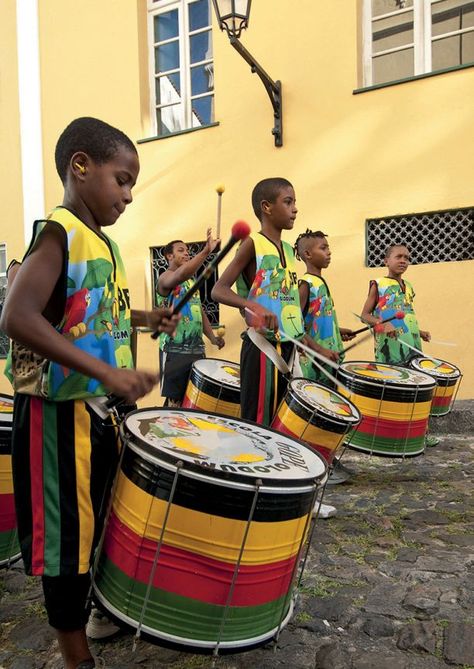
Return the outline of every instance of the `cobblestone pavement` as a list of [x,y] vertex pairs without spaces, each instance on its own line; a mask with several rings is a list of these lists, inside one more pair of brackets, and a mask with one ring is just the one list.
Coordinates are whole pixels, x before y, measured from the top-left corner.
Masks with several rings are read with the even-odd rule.
[[[277,644],[240,654],[220,657],[216,665],[222,669],[265,669],[284,667],[295,669],[440,669],[450,667],[474,668],[474,513],[472,501],[474,464],[474,436],[443,434],[437,447],[428,449],[425,455],[407,460],[383,459],[347,451],[343,461],[356,472],[351,482],[328,488],[325,501],[338,507],[338,516],[317,521],[293,619],[282,632]],[[1,599],[0,604],[0,669],[59,669],[61,665],[52,634],[45,621],[39,585],[17,566],[0,574]],[[132,636],[123,634],[111,641],[93,644],[93,651],[102,657],[109,669],[124,669],[128,667],[186,669],[212,666],[212,658],[161,648],[139,640],[137,651],[132,652]]]

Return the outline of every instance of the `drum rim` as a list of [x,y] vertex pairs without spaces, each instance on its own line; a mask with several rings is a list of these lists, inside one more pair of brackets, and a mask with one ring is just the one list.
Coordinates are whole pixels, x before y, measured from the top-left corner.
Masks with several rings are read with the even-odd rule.
[[227,381],[218,382],[214,379],[205,375],[198,369],[197,364],[202,362],[209,361],[217,361],[226,364],[234,365],[238,366],[240,371],[240,366],[239,364],[229,360],[225,360],[217,358],[204,358],[197,360],[193,363],[191,372],[190,373],[190,379],[192,382],[191,375],[194,370],[200,374],[209,384],[220,387],[222,385],[229,389],[240,393],[240,379],[238,385],[233,385]]
[[[347,377],[361,383],[378,387],[382,385],[382,380],[378,383],[369,377],[364,377],[360,375],[355,376],[355,373],[351,374],[344,369],[344,365],[355,364],[375,364],[397,369],[405,372],[412,371],[410,368],[399,366],[401,365],[389,365],[385,363],[379,363],[375,361],[351,361],[353,360],[341,364],[337,374],[341,376]],[[403,384],[394,380],[388,379],[383,380],[384,383],[392,389],[398,392],[409,389],[419,389],[428,391],[436,386],[436,381],[427,373],[416,370],[420,375],[425,376],[429,382],[422,385],[403,382]]]
[[[127,414],[120,426],[120,431],[125,445],[130,447],[135,446],[134,451],[149,461],[160,464],[168,470],[175,471],[181,458],[163,450],[159,451],[159,457],[150,451],[151,445],[142,438],[132,433],[126,423],[129,416],[148,411],[174,411],[218,417],[233,422],[244,423],[253,427],[263,429],[277,435],[279,439],[283,438],[295,442],[305,450],[316,456],[323,469],[318,475],[301,478],[289,478],[285,479],[259,476],[258,471],[251,475],[242,472],[227,472],[216,469],[207,468],[184,459],[186,467],[181,474],[214,482],[218,481],[229,487],[235,487],[238,482],[241,488],[255,490],[256,481],[260,479],[262,483],[259,489],[263,492],[292,493],[299,489],[310,490],[315,484],[320,485],[327,473],[327,464],[323,457],[308,446],[303,440],[283,434],[270,427],[259,425],[249,420],[227,416],[216,412],[208,412],[194,409],[182,408],[172,409],[168,407],[148,407],[135,410]],[[127,440],[127,436],[133,437],[134,441]]]
[[[343,422],[351,426],[354,424],[359,424],[362,419],[362,414],[356,405],[348,398],[337,391],[328,388],[321,384],[302,377],[293,377],[288,385],[288,392],[293,391],[292,384],[296,381],[305,381],[310,384],[315,385],[340,397],[344,402],[348,402],[351,407],[355,410],[356,414],[350,416],[340,416]],[[325,411],[323,406],[321,412],[325,420],[340,424],[338,421],[339,415],[337,414],[332,414],[329,410]],[[296,391],[291,394],[299,404],[314,413],[314,407],[313,407],[296,393]],[[283,398],[283,403],[286,398]]]
[[453,371],[448,373],[441,373],[437,372],[436,368],[428,371],[414,366],[416,362],[423,360],[431,360],[431,358],[424,356],[418,356],[413,358],[409,361],[409,365],[413,365],[413,368],[429,376],[432,376],[436,378],[450,380],[455,380],[461,377],[461,372],[457,366],[447,361],[437,358],[441,363],[446,364],[453,368]]

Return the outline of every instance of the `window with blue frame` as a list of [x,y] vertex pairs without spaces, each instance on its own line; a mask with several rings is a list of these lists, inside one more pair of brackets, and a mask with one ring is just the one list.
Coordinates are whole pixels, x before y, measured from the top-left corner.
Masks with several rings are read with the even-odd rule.
[[148,24],[150,51],[150,65],[152,109],[156,135],[161,136],[187,129],[208,125],[214,122],[214,83],[210,0],[148,0]]

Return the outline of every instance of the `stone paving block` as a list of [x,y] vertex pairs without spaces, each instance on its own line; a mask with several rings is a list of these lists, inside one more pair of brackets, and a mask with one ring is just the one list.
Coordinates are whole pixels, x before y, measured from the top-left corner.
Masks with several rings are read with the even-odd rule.
[[460,665],[470,666],[474,666],[474,624],[459,622],[450,624],[445,628],[444,643],[444,657],[447,662]]

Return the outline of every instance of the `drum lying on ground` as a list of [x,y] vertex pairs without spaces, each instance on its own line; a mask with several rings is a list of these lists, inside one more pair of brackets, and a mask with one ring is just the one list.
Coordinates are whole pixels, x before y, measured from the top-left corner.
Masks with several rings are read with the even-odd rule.
[[187,408],[215,412],[228,416],[240,417],[240,366],[232,362],[218,359],[206,358],[193,363],[182,407]]
[[287,392],[277,411],[271,426],[278,431],[302,440],[311,448],[321,453],[329,465],[346,439],[349,432],[355,428],[361,421],[361,415],[358,409],[342,395],[317,383],[301,378],[295,378],[289,383]]
[[426,374],[406,368],[371,362],[360,361],[343,363],[338,372],[338,376],[351,393],[349,397],[362,413],[362,422],[352,434],[348,445],[352,448],[377,455],[385,455],[393,457],[408,457],[421,454],[425,447],[425,439],[435,385],[434,380]]
[[436,381],[436,385],[431,408],[431,415],[439,416],[448,414],[451,410],[462,376],[460,370],[450,363],[440,360],[436,363],[433,359],[420,356],[412,359],[408,365],[413,369],[419,371],[428,375]]
[[13,397],[6,395],[0,395],[0,567],[5,567],[20,558],[20,550],[17,535],[17,526],[14,502],[11,457],[11,442],[13,411]]
[[178,409],[145,409],[129,414],[121,427],[125,443],[122,463],[94,580],[95,598],[113,618],[141,631],[149,640],[209,652],[217,649],[229,652],[243,650],[270,640],[286,622],[292,611],[294,582],[316,495],[327,473],[323,459],[300,442],[249,422],[202,412]]

